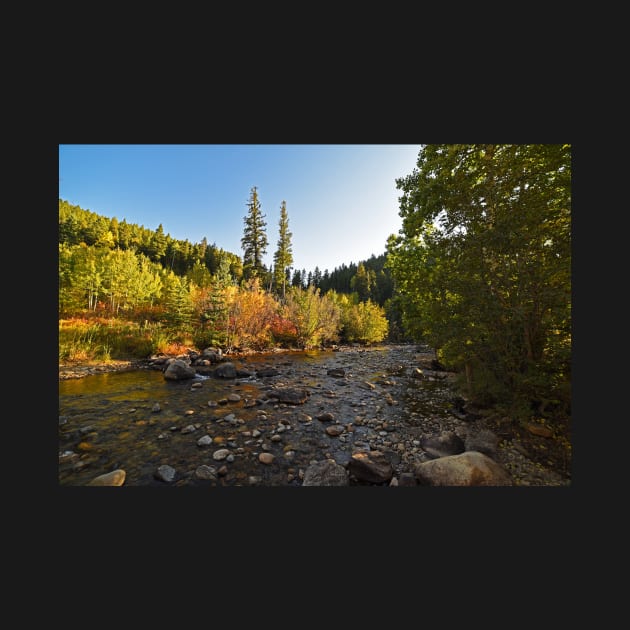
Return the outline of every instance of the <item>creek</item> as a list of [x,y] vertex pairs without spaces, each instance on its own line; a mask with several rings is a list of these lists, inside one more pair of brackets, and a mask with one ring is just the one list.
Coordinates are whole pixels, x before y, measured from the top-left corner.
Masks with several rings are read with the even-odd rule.
[[[165,379],[161,370],[146,369],[98,374],[59,381],[59,484],[64,485],[85,485],[98,476],[119,468],[126,472],[125,485],[144,486],[240,486],[245,485],[300,486],[304,471],[312,462],[330,458],[345,466],[357,448],[385,451],[398,472],[407,469],[419,456],[418,438],[462,423],[453,414],[453,391],[446,379],[414,378],[414,371],[434,355],[418,353],[417,347],[401,345],[342,351],[293,352],[252,355],[232,360],[236,366],[252,373],[250,378],[224,379],[199,374],[193,379],[173,381]],[[280,403],[274,394],[287,388],[307,392],[306,400],[300,404]],[[164,464],[176,470],[173,480],[166,482],[155,473]],[[257,377],[255,372],[272,367],[280,372],[275,376]],[[261,452],[273,455],[271,464],[260,461]],[[340,428],[337,436],[326,431],[333,425]],[[211,443],[199,445],[202,436],[212,437]]]

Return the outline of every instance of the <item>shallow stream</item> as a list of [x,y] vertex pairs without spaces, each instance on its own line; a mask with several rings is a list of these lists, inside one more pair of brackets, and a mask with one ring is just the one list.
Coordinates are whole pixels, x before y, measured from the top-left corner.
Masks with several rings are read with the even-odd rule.
[[[225,379],[199,376],[193,380],[169,381],[160,370],[139,370],[99,374],[59,381],[59,484],[64,485],[87,485],[93,478],[116,469],[125,469],[125,485],[155,486],[176,485],[301,485],[300,475],[312,461],[330,458],[346,465],[354,449],[368,442],[380,444],[394,454],[392,461],[399,463],[412,438],[434,431],[442,418],[450,418],[452,392],[445,383],[408,377],[409,372],[418,362],[413,347],[342,352],[297,352],[250,356],[234,363],[255,375],[247,379]],[[297,388],[309,392],[307,402],[297,405],[279,403],[267,395],[279,387]],[[164,464],[176,470],[175,478],[168,483],[156,476],[156,470]],[[281,371],[278,376],[257,378],[254,373],[262,367],[273,367]],[[344,427],[342,435],[332,436],[325,431],[332,423]],[[205,465],[217,473],[205,478],[198,476],[198,467]],[[273,464],[261,463],[259,456],[263,451],[274,455]],[[345,370],[342,379],[327,374],[332,367]],[[205,435],[212,437],[212,444],[201,447],[197,441]],[[216,460],[213,454],[227,448],[228,458]],[[333,414],[334,420],[318,420],[323,413]],[[229,395],[238,395],[238,401],[228,401]]]

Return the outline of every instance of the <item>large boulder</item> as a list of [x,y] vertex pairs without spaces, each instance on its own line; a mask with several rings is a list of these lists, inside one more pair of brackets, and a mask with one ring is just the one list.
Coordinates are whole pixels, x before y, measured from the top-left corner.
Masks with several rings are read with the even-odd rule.
[[225,362],[221,364],[214,370],[213,375],[216,377],[222,378],[233,379],[237,377],[237,372],[236,368],[234,364],[230,362]]
[[420,443],[421,448],[432,458],[438,458],[462,453],[466,450],[464,443],[461,438],[451,431],[444,431],[438,435],[422,437]]
[[483,453],[475,451],[467,451],[461,454],[448,456],[417,464],[414,470],[414,474],[420,485],[439,486],[509,486],[513,485],[511,478],[506,469]]
[[195,369],[189,366],[184,360],[177,359],[170,362],[164,373],[164,378],[168,380],[181,380],[194,378],[196,374]]

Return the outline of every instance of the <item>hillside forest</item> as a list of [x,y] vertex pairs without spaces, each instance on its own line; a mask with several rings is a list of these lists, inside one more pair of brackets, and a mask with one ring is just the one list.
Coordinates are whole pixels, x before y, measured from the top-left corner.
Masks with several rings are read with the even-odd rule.
[[[333,269],[294,269],[289,210],[282,201],[278,226],[267,226],[256,186],[252,188],[244,212],[241,256],[205,239],[197,243],[172,238],[160,223],[155,230],[102,215],[59,199],[59,363],[144,358],[154,353],[218,347],[226,351],[284,348],[309,349],[337,343],[371,344],[386,341],[424,343],[435,349],[437,362],[459,374],[462,391],[479,404],[503,405],[514,413],[571,413],[571,145],[432,145],[421,147],[414,171],[397,179],[402,226],[398,234],[383,235],[384,253]],[[273,265],[262,263],[267,252],[273,253]]]

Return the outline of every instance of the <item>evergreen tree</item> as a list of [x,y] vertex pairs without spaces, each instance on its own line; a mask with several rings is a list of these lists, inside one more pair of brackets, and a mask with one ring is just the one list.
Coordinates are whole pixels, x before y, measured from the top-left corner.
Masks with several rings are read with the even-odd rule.
[[228,290],[232,285],[232,278],[230,272],[230,264],[228,259],[223,257],[215,274],[212,279],[213,280],[205,292],[199,316],[202,330],[207,333],[203,339],[203,345],[214,346],[224,346],[227,341],[229,322]]
[[283,199],[281,206],[281,212],[279,222],[279,236],[277,245],[277,249],[274,255],[274,262],[275,266],[274,273],[274,278],[276,287],[282,287],[282,297],[285,298],[287,273],[293,263],[293,259],[291,243],[292,234],[288,228],[288,217],[286,207],[286,203]]
[[261,205],[258,198],[257,187],[254,186],[251,190],[250,199],[248,203],[248,213],[244,218],[244,229],[241,244],[244,252],[243,261],[243,275],[246,280],[251,278],[264,276],[265,268],[262,259],[266,251],[268,244],[268,240],[266,234],[266,227],[265,216],[261,211]]
[[153,234],[151,241],[151,243],[153,250],[152,255],[148,257],[154,261],[161,261],[165,255],[167,247],[167,236],[164,234],[163,225],[160,223],[157,229]]
[[164,288],[162,300],[166,308],[166,321],[174,328],[183,331],[187,331],[191,330],[193,307],[189,286],[187,279],[179,277],[170,272],[164,274],[162,279]]
[[356,274],[351,278],[350,287],[352,290],[357,292],[360,301],[364,302],[371,298],[372,294],[376,282],[375,273],[372,269],[368,269],[361,261],[358,265]]
[[313,272],[312,281],[313,285],[317,288],[319,288],[321,284],[322,280],[322,275],[321,271],[318,266],[316,266]]

